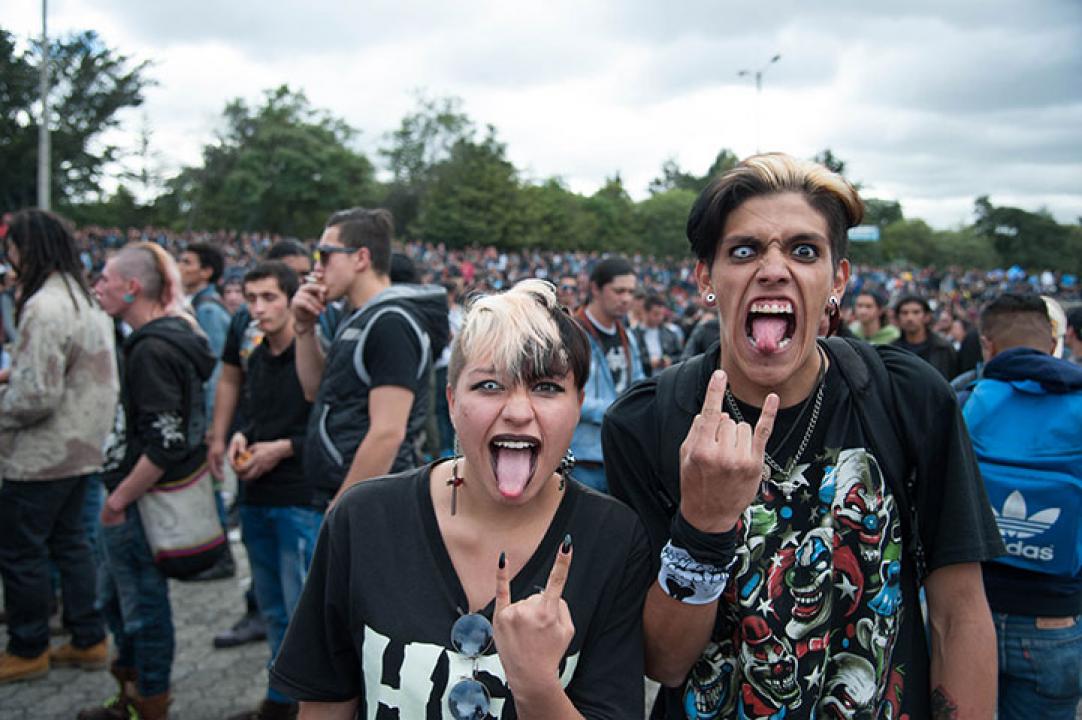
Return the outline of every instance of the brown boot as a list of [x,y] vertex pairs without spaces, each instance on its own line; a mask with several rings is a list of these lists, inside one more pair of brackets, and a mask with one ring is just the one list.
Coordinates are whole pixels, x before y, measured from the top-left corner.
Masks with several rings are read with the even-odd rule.
[[168,709],[171,702],[170,692],[165,692],[155,695],[146,697],[136,694],[132,701],[140,720],[168,720]]
[[37,657],[27,658],[7,653],[0,653],[0,684],[21,680],[36,678],[48,674],[50,667],[49,654],[47,650]]
[[105,669],[108,663],[108,640],[103,640],[98,643],[86,648],[76,648],[69,642],[50,651],[50,659],[53,666],[78,667],[84,670],[98,670]]
[[139,716],[132,702],[132,698],[136,693],[134,684],[136,679],[136,671],[132,668],[121,668],[114,665],[110,667],[110,672],[118,682],[119,690],[116,694],[105,701],[101,706],[85,709],[78,713],[77,720],[139,720]]

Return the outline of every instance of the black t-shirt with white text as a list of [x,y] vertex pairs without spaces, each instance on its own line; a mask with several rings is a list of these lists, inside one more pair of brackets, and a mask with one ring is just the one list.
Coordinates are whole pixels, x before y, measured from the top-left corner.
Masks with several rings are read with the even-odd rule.
[[597,331],[596,336],[600,343],[604,354],[606,364],[611,374],[617,396],[627,388],[630,376],[630,364],[629,351],[621,341],[620,334],[614,325],[612,328],[604,328],[597,324],[591,316],[587,315]]
[[[467,609],[467,600],[442,539],[430,495],[430,466],[396,475],[366,481],[350,489],[335,505],[323,525],[305,588],[271,672],[273,688],[297,700],[339,702],[360,698],[359,717],[408,720],[443,718],[447,713],[447,692],[460,678],[473,676],[474,662],[450,649],[451,626]],[[564,594],[576,631],[559,669],[561,683],[577,709],[587,718],[642,718],[643,712],[642,602],[651,579],[647,540],[637,517],[622,504],[571,481],[538,549],[511,581],[512,603],[543,589],[563,536],[571,533],[575,551]],[[491,718],[511,719],[516,716],[497,651],[492,649],[477,661],[476,676],[492,694]],[[493,602],[479,611],[492,620]]]

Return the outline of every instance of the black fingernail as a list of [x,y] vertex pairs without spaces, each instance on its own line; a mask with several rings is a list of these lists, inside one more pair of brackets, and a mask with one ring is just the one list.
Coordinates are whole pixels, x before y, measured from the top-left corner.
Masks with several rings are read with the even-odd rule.
[[561,551],[563,554],[567,554],[570,552],[572,545],[572,539],[570,533],[565,535],[563,542],[561,546]]
[[506,553],[501,551],[499,557],[498,564],[500,569],[504,569],[506,566]]

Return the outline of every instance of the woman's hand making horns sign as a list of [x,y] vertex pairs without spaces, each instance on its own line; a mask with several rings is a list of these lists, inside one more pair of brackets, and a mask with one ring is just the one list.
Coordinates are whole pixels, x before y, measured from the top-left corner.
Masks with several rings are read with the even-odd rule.
[[694,527],[702,532],[715,533],[729,531],[756,497],[763,478],[764,452],[773,428],[779,405],[779,396],[773,392],[766,397],[760,417],[753,430],[749,423],[736,423],[721,409],[724,401],[727,379],[726,372],[717,370],[711,377],[701,411],[695,418],[680,451],[681,514]]

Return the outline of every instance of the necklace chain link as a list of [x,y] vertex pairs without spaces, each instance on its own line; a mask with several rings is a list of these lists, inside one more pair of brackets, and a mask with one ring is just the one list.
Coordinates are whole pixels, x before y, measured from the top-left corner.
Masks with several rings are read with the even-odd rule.
[[[820,379],[816,396],[808,426],[796,451],[790,460],[787,468],[782,467],[764,450],[764,460],[772,468],[784,477],[788,477],[789,472],[800,460],[811,438],[817,423],[824,395],[825,379]],[[745,421],[730,390],[726,387],[725,394],[726,402],[734,418],[741,424]]]

